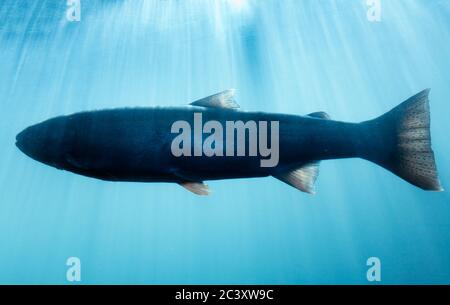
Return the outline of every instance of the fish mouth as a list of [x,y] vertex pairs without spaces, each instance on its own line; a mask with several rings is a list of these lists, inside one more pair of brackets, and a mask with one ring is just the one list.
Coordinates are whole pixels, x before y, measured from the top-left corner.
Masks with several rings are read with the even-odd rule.
[[28,127],[16,135],[15,141],[15,145],[23,154],[32,159],[37,161],[42,162],[38,156],[37,157],[32,137],[30,138],[28,133],[29,127]]
[[24,134],[26,129],[17,134],[15,138],[15,146],[22,152],[28,156],[30,155],[28,153],[27,155],[26,149],[24,147]]
[[41,144],[40,134],[40,130],[38,125],[34,125],[26,128],[17,134],[15,138],[16,142],[15,143],[16,147],[23,153],[29,157],[35,160],[39,161],[39,154],[40,150],[45,146]]

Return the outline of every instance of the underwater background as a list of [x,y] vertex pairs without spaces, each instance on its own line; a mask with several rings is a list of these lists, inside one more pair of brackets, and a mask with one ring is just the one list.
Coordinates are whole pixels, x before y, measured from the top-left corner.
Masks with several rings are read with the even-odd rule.
[[273,178],[247,179],[209,182],[213,195],[199,198],[175,184],[114,183],[91,179],[51,168],[28,158],[15,147],[15,135],[26,127],[54,116],[87,110],[119,107],[181,105],[229,88],[236,88],[236,99],[243,109],[304,115],[316,111],[326,111],[336,120],[357,122],[377,117],[423,89],[431,88],[432,142],[443,187],[448,189],[450,178],[449,140],[450,92],[450,0],[381,0],[380,21],[374,20],[367,15],[371,4],[361,0],[282,0],[162,1],[80,0],[80,21],[67,19],[68,6],[65,0],[1,0],[0,8],[0,284],[68,284],[66,259],[77,256],[81,262],[81,284],[371,284],[366,277],[368,257],[378,257],[381,262],[381,284],[450,284],[450,196],[448,192],[435,193],[422,191],[372,163],[357,159],[322,161],[316,196],[303,193]]

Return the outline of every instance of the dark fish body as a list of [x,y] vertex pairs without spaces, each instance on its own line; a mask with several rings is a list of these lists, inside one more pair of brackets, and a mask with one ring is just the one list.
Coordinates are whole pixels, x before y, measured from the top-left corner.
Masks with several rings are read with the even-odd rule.
[[[57,117],[27,128],[17,136],[17,146],[30,157],[51,166],[94,178],[113,181],[148,182],[176,182],[198,194],[205,194],[206,190],[203,181],[208,180],[273,176],[303,191],[313,192],[313,185],[318,173],[318,162],[322,160],[359,157],[377,163],[415,185],[427,190],[441,190],[430,142],[429,127],[428,91],[423,91],[379,118],[361,123],[349,123],[330,120],[324,113],[317,113],[306,116],[240,111],[228,106],[229,92],[212,96],[183,107],[132,108],[92,111]],[[175,121],[185,121],[191,126],[195,126],[194,114],[201,115],[202,122],[215,121],[224,126],[229,122],[267,122],[268,142],[274,145],[275,138],[270,136],[274,122],[278,122],[278,158],[276,166],[266,167],[261,166],[262,155],[249,155],[249,137],[247,132],[245,139],[246,154],[239,157],[234,149],[234,156],[208,156],[203,153],[199,156],[174,156],[172,149],[173,141],[179,134],[170,129]],[[201,132],[201,138],[195,137],[195,131],[191,130],[190,152],[194,151],[210,134]],[[222,140],[224,155],[228,144],[224,127]]]

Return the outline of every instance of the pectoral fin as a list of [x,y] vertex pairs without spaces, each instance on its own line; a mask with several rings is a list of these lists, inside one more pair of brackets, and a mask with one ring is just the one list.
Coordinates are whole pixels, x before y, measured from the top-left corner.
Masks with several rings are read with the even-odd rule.
[[313,162],[304,165],[301,167],[287,172],[274,175],[274,177],[306,193],[315,194],[315,187],[314,185],[319,173],[319,162]]
[[66,161],[72,166],[78,169],[86,170],[90,170],[89,166],[88,166],[85,164],[70,156],[66,156]]
[[224,91],[190,103],[190,105],[195,106],[199,106],[213,108],[218,108],[235,109],[241,107],[235,102],[234,97],[235,91],[234,89],[231,89]]
[[193,193],[197,195],[199,195],[206,196],[210,194],[210,190],[208,186],[202,182],[182,182],[184,183],[179,183],[181,186]]

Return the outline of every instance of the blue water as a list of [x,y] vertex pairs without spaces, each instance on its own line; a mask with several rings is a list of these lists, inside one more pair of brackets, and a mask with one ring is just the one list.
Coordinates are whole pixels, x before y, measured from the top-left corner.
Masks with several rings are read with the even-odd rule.
[[53,116],[86,110],[130,106],[180,105],[229,88],[237,88],[237,102],[246,110],[304,114],[315,111],[326,111],[336,120],[356,122],[376,117],[423,89],[431,87],[432,140],[443,187],[449,189],[450,41],[450,0],[381,0],[381,22],[368,21],[366,1],[338,0],[120,1],[81,0],[81,21],[69,22],[66,17],[66,0],[2,0],[0,6],[0,239],[0,283],[66,283],[67,257],[78,257],[81,261],[81,283],[272,284],[366,284],[367,258],[378,257],[381,261],[382,284],[450,283],[450,196],[448,192],[429,193],[414,187],[374,164],[357,159],[322,162],[315,196],[304,194],[272,178],[209,182],[214,193],[209,197],[197,197],[175,184],[110,183],[79,176],[43,165],[25,156],[15,146],[15,135],[25,127]]

